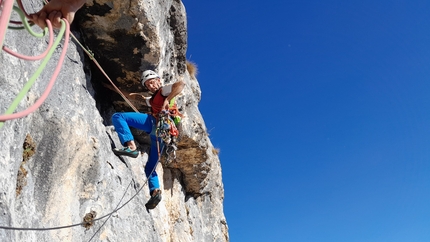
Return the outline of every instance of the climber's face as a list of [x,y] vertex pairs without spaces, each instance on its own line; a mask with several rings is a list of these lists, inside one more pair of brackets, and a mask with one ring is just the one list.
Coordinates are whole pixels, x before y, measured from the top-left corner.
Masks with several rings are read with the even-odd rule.
[[146,81],[144,82],[146,83],[144,83],[146,87],[147,87],[149,91],[154,92],[158,90],[160,87],[161,89],[161,83],[160,78],[152,78],[154,79],[150,79]]

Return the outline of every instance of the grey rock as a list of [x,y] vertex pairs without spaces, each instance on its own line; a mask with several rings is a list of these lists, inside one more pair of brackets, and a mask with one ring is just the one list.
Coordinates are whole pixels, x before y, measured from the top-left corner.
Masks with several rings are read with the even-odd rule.
[[[81,225],[68,228],[44,231],[32,230],[28,231],[0,229],[0,241],[111,241],[229,241],[228,228],[223,209],[224,190],[222,182],[220,161],[208,136],[204,121],[197,107],[201,97],[200,87],[195,77],[187,72],[185,55],[187,46],[186,13],[182,2],[177,0],[113,1],[94,0],[88,2],[77,16],[73,33],[93,51],[96,58],[119,88],[126,93],[143,91],[139,79],[142,71],[150,68],[159,72],[167,84],[182,78],[186,84],[185,90],[178,98],[177,102],[185,117],[181,125],[181,137],[176,159],[167,166],[158,165],[157,170],[162,185],[163,199],[156,209],[147,212],[144,206],[149,197],[144,168],[147,158],[146,152],[135,159],[115,156],[111,151],[112,147],[121,146],[110,120],[111,113],[130,109],[119,95],[107,88],[109,84],[75,43],[70,43],[61,71],[49,96],[37,111],[23,118],[6,121],[0,131],[0,226],[23,228],[49,228],[83,223],[85,216],[95,215],[97,220],[85,227]],[[0,112],[4,113],[42,61],[24,61],[1,51],[0,56]],[[33,55],[43,52],[47,45],[47,37],[40,39],[32,37],[25,31],[7,31],[4,44],[17,52]],[[36,101],[44,90],[58,61],[63,43],[55,51],[43,72],[17,107],[17,111],[25,110]],[[144,152],[148,147],[148,136],[135,130],[136,139]],[[132,99],[133,104],[140,110],[145,110],[144,101]]]

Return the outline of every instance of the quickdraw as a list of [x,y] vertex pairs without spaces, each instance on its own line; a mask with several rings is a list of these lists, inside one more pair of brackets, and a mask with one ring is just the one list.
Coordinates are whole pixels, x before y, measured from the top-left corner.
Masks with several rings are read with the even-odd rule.
[[173,117],[170,111],[162,110],[158,115],[156,130],[156,136],[163,140],[166,152],[165,151],[166,157],[166,163],[169,163],[176,158],[177,143],[179,134],[179,132],[176,126],[180,120],[179,116]]

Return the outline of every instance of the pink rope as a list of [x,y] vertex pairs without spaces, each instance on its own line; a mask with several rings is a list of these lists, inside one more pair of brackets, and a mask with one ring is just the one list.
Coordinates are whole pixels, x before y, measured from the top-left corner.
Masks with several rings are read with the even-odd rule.
[[18,58],[31,61],[39,60],[43,58],[47,55],[53,44],[53,39],[54,34],[53,33],[53,29],[52,25],[50,21],[47,21],[46,20],[49,31],[49,41],[48,46],[44,52],[38,56],[29,56],[17,53],[13,51],[5,46],[3,46],[3,50],[8,53]]
[[14,0],[2,0],[0,3],[0,8],[1,12],[0,19],[0,46],[3,46],[3,41],[6,31],[8,24],[9,19],[12,11],[13,5]]
[[41,106],[48,96],[54,85],[56,81],[56,79],[61,69],[62,64],[65,58],[69,42],[70,32],[70,28],[69,24],[66,19],[62,19],[65,21],[66,27],[64,43],[63,49],[60,56],[59,61],[49,82],[48,85],[43,93],[39,99],[31,106],[25,110],[17,113],[5,115],[0,115],[0,121],[4,121],[14,119],[21,118],[26,116],[35,111]]

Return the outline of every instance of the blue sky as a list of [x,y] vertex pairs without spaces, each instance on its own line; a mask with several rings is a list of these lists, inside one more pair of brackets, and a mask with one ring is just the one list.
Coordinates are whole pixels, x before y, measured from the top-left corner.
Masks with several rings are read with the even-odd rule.
[[231,241],[252,241],[331,242],[335,241],[362,242],[430,242],[430,97],[430,1],[339,1],[253,1],[199,1],[183,0],[188,15],[188,47],[187,58],[197,64],[199,70],[198,79],[202,89],[202,100],[199,106],[215,147],[219,148],[225,191],[224,209],[228,224]]

